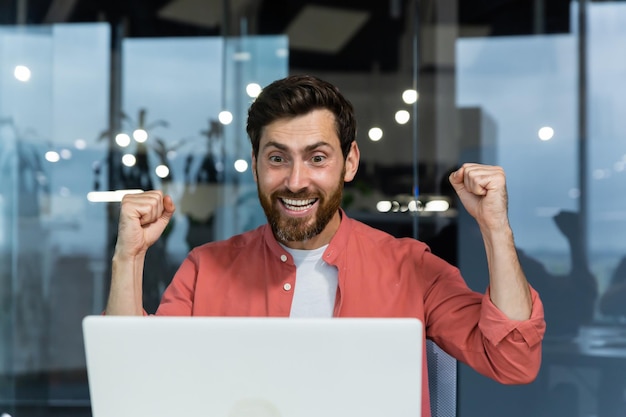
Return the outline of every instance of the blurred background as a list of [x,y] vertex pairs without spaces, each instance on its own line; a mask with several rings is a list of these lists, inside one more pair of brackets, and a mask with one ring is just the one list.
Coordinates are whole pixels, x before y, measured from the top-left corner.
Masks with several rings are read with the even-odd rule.
[[81,328],[82,317],[102,312],[106,298],[121,195],[139,190],[161,189],[172,195],[179,209],[163,237],[148,253],[144,299],[148,311],[154,311],[162,292],[191,247],[251,229],[265,222],[250,170],[250,147],[245,131],[247,108],[263,86],[288,74],[309,73],[335,83],[356,108],[362,162],[356,179],[346,187],[343,205],[349,215],[397,236],[411,236],[427,242],[435,253],[459,267],[471,287],[482,292],[487,286],[486,260],[478,229],[457,202],[447,180],[448,172],[468,161],[502,165],[507,173],[510,215],[520,258],[530,282],[543,296],[548,326],[540,377],[530,386],[501,386],[458,364],[457,416],[562,416],[599,417],[626,416],[626,53],[626,2],[579,0],[381,0],[377,1],[159,0],[1,0],[0,5],[0,412],[15,417],[44,416],[91,416]]

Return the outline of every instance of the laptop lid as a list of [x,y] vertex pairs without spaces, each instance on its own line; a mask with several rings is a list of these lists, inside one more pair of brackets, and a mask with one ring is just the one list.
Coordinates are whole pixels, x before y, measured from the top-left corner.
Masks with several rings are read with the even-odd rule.
[[368,319],[358,318],[312,319],[207,317],[125,317],[89,316],[82,321],[93,417],[173,417],[310,417],[357,416],[361,417],[402,416],[420,417],[421,409],[422,353],[422,323],[415,319]]

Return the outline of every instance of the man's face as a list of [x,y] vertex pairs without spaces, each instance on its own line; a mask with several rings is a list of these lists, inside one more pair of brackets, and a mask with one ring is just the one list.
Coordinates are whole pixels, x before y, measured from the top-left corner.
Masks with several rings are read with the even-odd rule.
[[260,142],[258,158],[253,157],[253,168],[261,205],[277,239],[288,246],[295,248],[308,249],[316,248],[328,243],[339,226],[340,220],[338,211],[341,201],[344,181],[352,181],[358,165],[359,153],[355,142],[345,162],[336,132],[334,115],[329,110],[315,110],[297,118],[277,120],[264,128]]

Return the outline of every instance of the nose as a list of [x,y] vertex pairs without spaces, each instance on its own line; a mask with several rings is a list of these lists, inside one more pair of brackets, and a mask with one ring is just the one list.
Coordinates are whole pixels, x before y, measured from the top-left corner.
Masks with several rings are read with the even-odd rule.
[[306,189],[308,186],[310,181],[309,172],[308,168],[304,162],[298,161],[293,163],[290,169],[286,178],[286,182],[285,186],[292,192],[297,192]]

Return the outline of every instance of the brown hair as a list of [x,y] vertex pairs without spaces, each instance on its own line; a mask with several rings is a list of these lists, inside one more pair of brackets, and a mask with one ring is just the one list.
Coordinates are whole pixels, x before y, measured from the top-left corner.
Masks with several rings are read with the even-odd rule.
[[313,76],[305,75],[294,75],[273,82],[264,88],[248,110],[247,130],[255,157],[258,156],[260,139],[264,127],[276,120],[304,115],[316,109],[328,109],[334,114],[337,133],[340,140],[343,155],[346,159],[352,143],[356,138],[356,122],[352,104],[341,94],[336,86]]

